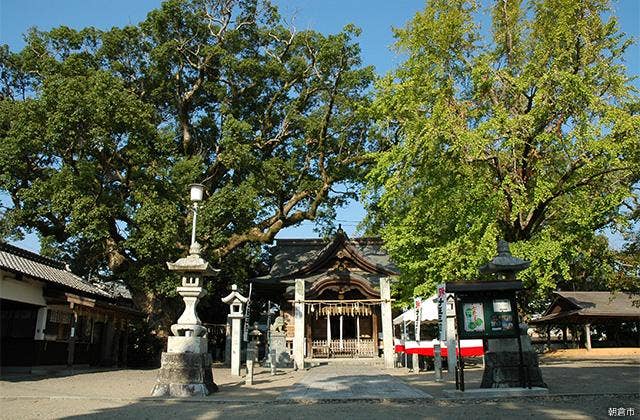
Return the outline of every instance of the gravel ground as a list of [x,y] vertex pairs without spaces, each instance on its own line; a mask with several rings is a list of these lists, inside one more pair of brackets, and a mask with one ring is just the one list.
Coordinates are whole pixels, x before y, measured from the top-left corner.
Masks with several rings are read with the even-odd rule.
[[[276,397],[310,372],[284,371],[273,377],[264,369],[258,370],[253,387],[245,387],[242,380],[230,376],[227,369],[215,369],[214,378],[222,390],[213,396],[192,400],[156,399],[148,397],[157,374],[157,370],[127,370],[92,372],[78,372],[73,375],[49,377],[29,375],[12,375],[3,377],[0,383],[0,419],[97,417],[102,418],[225,418],[298,419],[302,418],[343,419],[450,418],[563,418],[609,418],[610,410],[616,408],[616,418],[623,408],[627,418],[634,410],[634,416],[640,416],[640,360],[634,359],[617,360],[565,361],[548,362],[542,366],[544,379],[549,384],[550,396],[541,398],[513,398],[500,400],[470,401],[455,401],[442,399],[442,389],[453,387],[451,383],[434,383],[432,373],[411,374],[401,369],[384,371],[434,396],[436,400],[419,400],[398,402],[380,401],[327,401],[311,404],[274,401]],[[480,367],[467,371],[467,387],[476,387],[481,374]]]

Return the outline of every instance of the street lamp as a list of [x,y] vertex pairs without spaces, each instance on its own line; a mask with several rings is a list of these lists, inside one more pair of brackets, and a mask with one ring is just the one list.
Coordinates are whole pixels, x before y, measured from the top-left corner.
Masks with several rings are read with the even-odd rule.
[[190,185],[190,197],[193,204],[193,217],[192,230],[191,245],[195,244],[196,238],[196,222],[197,216],[198,204],[203,198],[204,189],[204,185],[196,183]]

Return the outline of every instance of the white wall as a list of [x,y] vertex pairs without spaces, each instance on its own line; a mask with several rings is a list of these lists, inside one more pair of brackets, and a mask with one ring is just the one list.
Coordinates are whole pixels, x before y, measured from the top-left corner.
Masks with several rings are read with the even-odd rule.
[[10,273],[0,270],[0,298],[42,306],[47,306],[43,296],[43,289],[41,284],[18,280],[14,279]]

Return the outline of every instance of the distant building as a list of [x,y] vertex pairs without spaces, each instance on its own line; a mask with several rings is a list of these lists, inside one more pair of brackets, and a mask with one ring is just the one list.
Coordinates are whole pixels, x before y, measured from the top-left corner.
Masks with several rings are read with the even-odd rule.
[[5,243],[0,243],[0,337],[1,341],[0,356],[0,365],[5,372],[10,367],[22,367],[25,371],[34,366],[55,365],[90,365],[111,366],[126,365],[127,359],[128,323],[141,315],[133,306],[129,291],[122,284],[101,282],[91,283],[72,273],[60,262]]

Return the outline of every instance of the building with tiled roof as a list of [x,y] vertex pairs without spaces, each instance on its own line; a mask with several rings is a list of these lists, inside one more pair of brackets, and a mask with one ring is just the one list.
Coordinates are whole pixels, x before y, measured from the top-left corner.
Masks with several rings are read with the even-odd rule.
[[1,365],[3,370],[20,367],[24,369],[44,365],[111,365],[126,364],[127,324],[141,314],[134,308],[130,294],[124,285],[114,282],[91,282],[71,272],[65,264],[15,246],[0,242],[0,313]]
[[392,363],[392,326],[389,281],[399,274],[389,256],[383,249],[383,241],[378,238],[349,238],[340,228],[332,239],[278,239],[272,251],[272,263],[268,274],[251,280],[257,294],[279,304],[286,324],[287,339],[299,364],[303,353],[308,358],[346,357],[351,358],[378,358],[381,349],[385,357],[385,364]]

